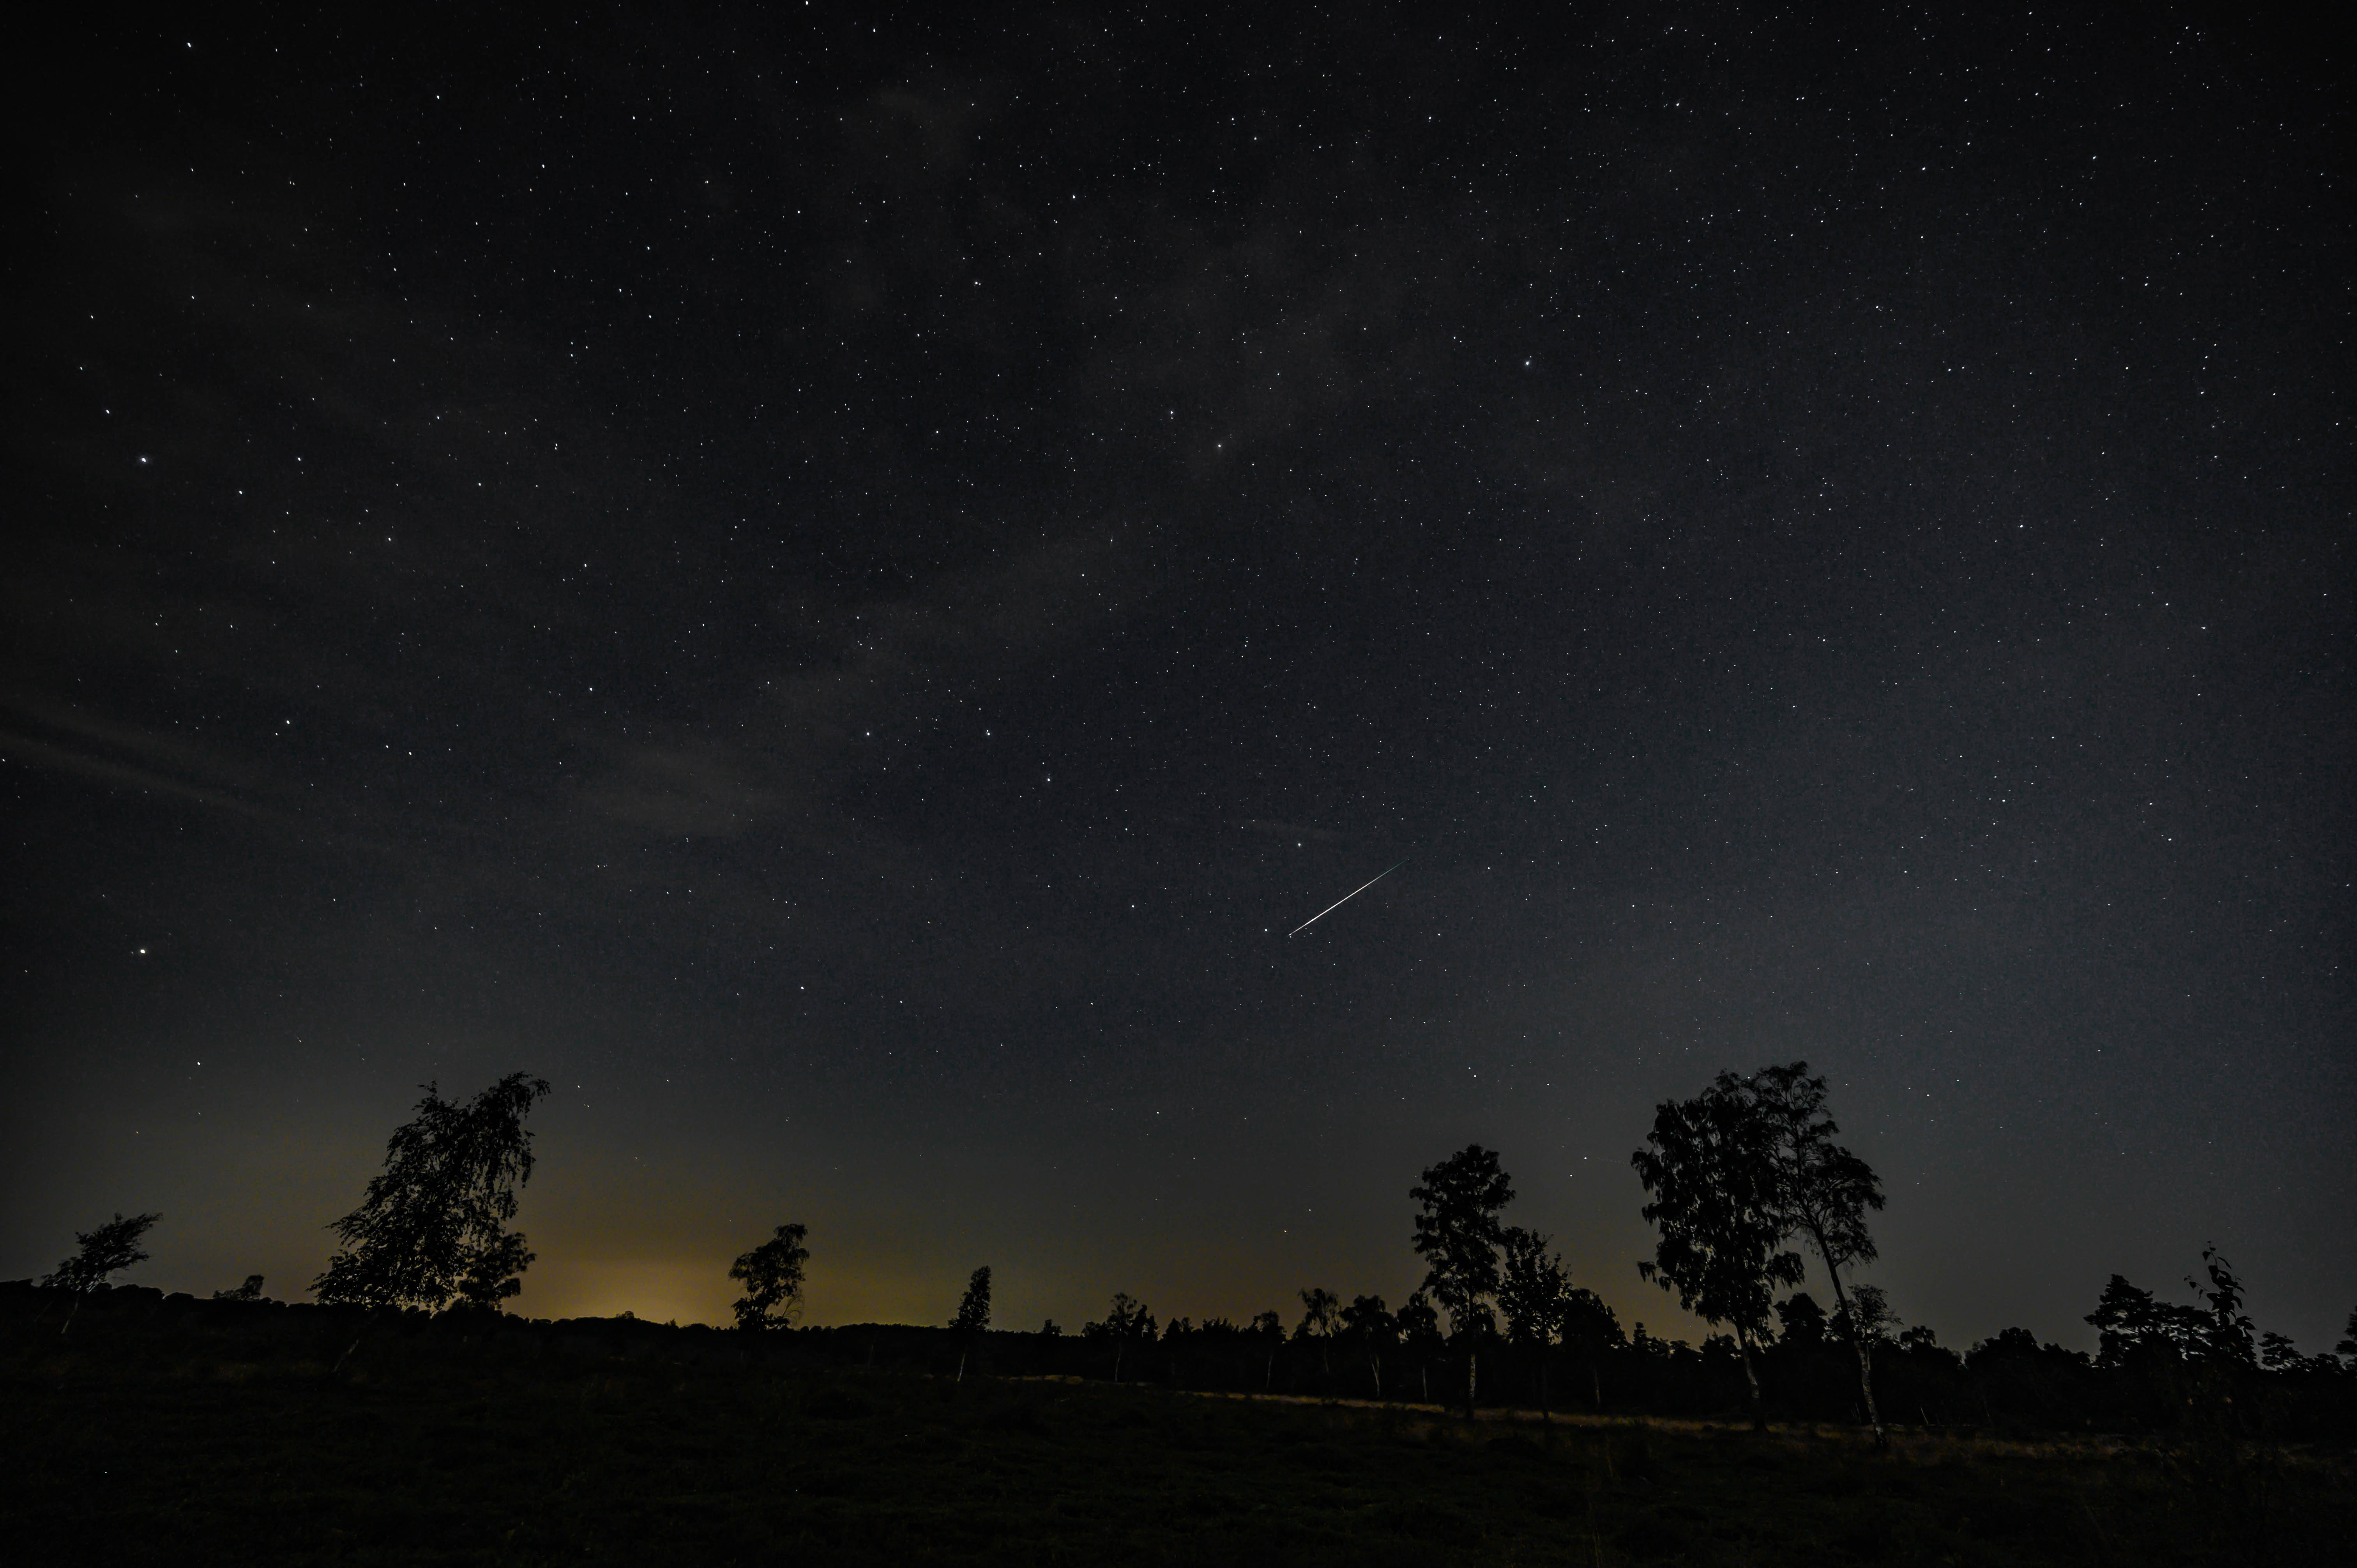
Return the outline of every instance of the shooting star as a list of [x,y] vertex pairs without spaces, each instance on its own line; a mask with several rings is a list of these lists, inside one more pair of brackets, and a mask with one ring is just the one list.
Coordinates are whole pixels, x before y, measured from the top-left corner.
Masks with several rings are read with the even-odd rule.
[[1404,859],[1369,881],[1344,897],[1292,929],[1286,933],[1288,938],[1321,919],[1324,916],[1361,893],[1408,862]]

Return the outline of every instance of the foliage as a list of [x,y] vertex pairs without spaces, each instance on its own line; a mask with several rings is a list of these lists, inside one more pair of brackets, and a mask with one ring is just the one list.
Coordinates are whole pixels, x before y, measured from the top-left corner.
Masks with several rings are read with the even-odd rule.
[[1800,1256],[1781,1248],[1789,1228],[1779,1159],[1779,1127],[1759,1112],[1754,1099],[1721,1081],[1691,1101],[1662,1102],[1645,1147],[1633,1152],[1631,1161],[1652,1200],[1641,1211],[1659,1230],[1655,1259],[1638,1264],[1641,1276],[1675,1293],[1681,1307],[1713,1324],[1732,1324],[1746,1342],[1764,1332],[1774,1284],[1800,1283],[1803,1271]]
[[1112,1298],[1106,1317],[1101,1322],[1083,1325],[1082,1337],[1091,1339],[1110,1339],[1114,1347],[1114,1381],[1120,1382],[1126,1349],[1132,1342],[1154,1343],[1158,1334],[1156,1319],[1146,1304],[1118,1291]]
[[992,1276],[990,1268],[985,1265],[974,1271],[949,1327],[959,1347],[957,1380],[963,1383],[968,1357],[974,1343],[987,1328],[991,1313]]
[[1149,1306],[1124,1292],[1116,1292],[1111,1299],[1107,1314],[1103,1321],[1084,1326],[1082,1332],[1087,1337],[1153,1341],[1158,1335],[1157,1321]]
[[1304,1307],[1304,1315],[1293,1336],[1297,1339],[1314,1339],[1318,1346],[1321,1371],[1330,1373],[1330,1347],[1337,1327],[1340,1299],[1332,1291],[1320,1287],[1308,1287],[1298,1293]]
[[1889,1305],[1887,1294],[1880,1286],[1861,1283],[1849,1290],[1849,1300],[1837,1309],[1832,1325],[1838,1337],[1857,1345],[1873,1346],[1891,1341],[1891,1328],[1900,1321]]
[[2202,1255],[2207,1284],[2190,1275],[2186,1283],[2208,1306],[2203,1348],[2209,1355],[2246,1366],[2255,1365],[2254,1322],[2243,1310],[2246,1289],[2225,1258],[2213,1244],[2205,1247]]
[[1527,1348],[1552,1344],[1561,1331],[1571,1287],[1559,1254],[1549,1253],[1550,1237],[1519,1227],[1507,1227],[1500,1233],[1504,1262],[1497,1299],[1512,1341]]
[[1888,1312],[1878,1292],[1867,1302],[1870,1286],[1846,1287],[1843,1271],[1875,1260],[1878,1253],[1865,1216],[1883,1208],[1886,1200],[1878,1176],[1864,1159],[1831,1141],[1838,1127],[1824,1108],[1828,1091],[1824,1077],[1808,1073],[1805,1061],[1767,1067],[1745,1079],[1722,1072],[1717,1083],[1732,1093],[1748,1095],[1774,1129],[1779,1202],[1789,1233],[1797,1233],[1819,1254],[1835,1298],[1835,1328],[1852,1344],[1859,1390],[1868,1423],[1882,1442],[1883,1427],[1871,1374],[1877,1316]]
[[216,1290],[212,1294],[212,1299],[248,1302],[263,1299],[264,1274],[250,1274],[240,1285],[230,1289]]
[[1807,1292],[1797,1292],[1777,1305],[1776,1310],[1781,1327],[1781,1342],[1797,1347],[1813,1348],[1824,1343],[1827,1328],[1827,1317],[1823,1309]]
[[1460,1335],[1487,1321],[1485,1304],[1500,1284],[1499,1248],[1503,1235],[1498,1214],[1514,1195],[1509,1179],[1501,1169],[1499,1155],[1476,1144],[1423,1172],[1421,1181],[1408,1194],[1423,1207],[1415,1219],[1414,1248],[1428,1265],[1421,1289],[1448,1315],[1452,1332]]
[[1340,1299],[1332,1291],[1319,1287],[1308,1287],[1298,1293],[1304,1307],[1303,1317],[1294,1332],[1294,1338],[1330,1338],[1336,1329]]
[[2099,1331],[2098,1366],[2111,1368],[2158,1356],[2184,1359],[2199,1354],[2206,1342],[2210,1324],[2207,1316],[2197,1309],[2158,1300],[2116,1273],[2111,1275],[2101,1294],[2096,1310],[2083,1319]]
[[992,1286],[992,1271],[986,1264],[974,1271],[949,1327],[969,1337],[987,1328],[991,1314]]
[[1372,1378],[1374,1398],[1383,1398],[1382,1369],[1383,1357],[1394,1348],[1399,1335],[1398,1324],[1381,1295],[1359,1294],[1338,1313],[1341,1332],[1347,1342],[1364,1359]]
[[1380,1294],[1360,1294],[1340,1311],[1339,1318],[1342,1336],[1370,1354],[1379,1354],[1394,1344],[1398,1337],[1398,1324]]
[[77,1251],[39,1282],[42,1286],[66,1290],[79,1295],[97,1290],[113,1273],[148,1260],[149,1255],[141,1245],[144,1235],[161,1217],[160,1213],[147,1212],[126,1217],[117,1211],[113,1219],[89,1232],[76,1232]]
[[1422,1291],[1413,1292],[1394,1316],[1403,1344],[1415,1354],[1423,1355],[1437,1353],[1443,1346],[1437,1312]]
[[1804,1238],[1824,1262],[1839,1299],[1842,1270],[1875,1260],[1878,1254],[1865,1219],[1867,1210],[1881,1211],[1886,1200],[1878,1176],[1865,1160],[1831,1141],[1838,1127],[1824,1108],[1828,1091],[1824,1076],[1809,1074],[1803,1060],[1764,1068],[1747,1079],[1721,1073],[1717,1087],[1733,1094],[1748,1096],[1773,1127],[1778,1181],[1777,1198],[1790,1230]]
[[735,1259],[727,1277],[746,1285],[746,1294],[731,1305],[737,1328],[749,1333],[789,1327],[802,1309],[806,1263],[811,1253],[806,1246],[807,1226],[798,1223],[778,1225],[771,1240]]
[[2331,1376],[2341,1372],[2341,1363],[2330,1355],[2306,1356],[2299,1352],[2295,1343],[2287,1336],[2271,1331],[2260,1336],[2258,1343],[2258,1364],[2268,1371],[2302,1376]]
[[1564,1344],[1578,1348],[1589,1353],[1607,1348],[1618,1348],[1627,1342],[1615,1312],[1593,1291],[1586,1287],[1572,1286],[1566,1293],[1559,1332]]
[[396,1129],[387,1145],[385,1170],[369,1182],[361,1207],[329,1225],[344,1244],[312,1286],[322,1303],[438,1309],[457,1301],[488,1308],[521,1292],[520,1274],[533,1259],[521,1234],[503,1229],[517,1212],[517,1189],[529,1182],[534,1162],[524,1120],[533,1104],[550,1092],[549,1083],[520,1072],[507,1076],[466,1104],[443,1100],[430,1082],[414,1120]]

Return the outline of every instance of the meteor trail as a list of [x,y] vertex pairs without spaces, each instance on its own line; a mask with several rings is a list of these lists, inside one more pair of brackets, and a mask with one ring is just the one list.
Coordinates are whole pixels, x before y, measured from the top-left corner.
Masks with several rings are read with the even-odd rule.
[[1401,866],[1408,863],[1406,859],[1386,869],[1386,870],[1344,897],[1286,933],[1288,938],[1321,919],[1325,915],[1364,891]]

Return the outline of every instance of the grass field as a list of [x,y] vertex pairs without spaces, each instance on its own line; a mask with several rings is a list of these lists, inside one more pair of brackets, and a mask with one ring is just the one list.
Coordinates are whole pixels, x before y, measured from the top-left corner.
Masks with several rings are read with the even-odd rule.
[[2035,1444],[1908,1434],[1880,1456],[1846,1433],[1749,1432],[1704,1423],[1462,1422],[1437,1412],[1207,1397],[1090,1383],[936,1379],[902,1373],[552,1364],[514,1367],[417,1366],[336,1375],[320,1366],[145,1360],[135,1368],[59,1355],[18,1361],[5,1376],[0,1490],[14,1561],[424,1563],[2287,1563],[2344,1562],[2357,1531],[2357,1488],[2349,1458],[2226,1445]]

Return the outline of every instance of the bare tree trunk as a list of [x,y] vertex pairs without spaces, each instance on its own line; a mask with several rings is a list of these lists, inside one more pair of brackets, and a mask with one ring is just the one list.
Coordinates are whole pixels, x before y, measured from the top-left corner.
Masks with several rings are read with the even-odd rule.
[[330,1375],[340,1372],[342,1367],[358,1349],[369,1327],[372,1326],[378,1312],[372,1308],[364,1312],[361,1322],[351,1343],[332,1366]]
[[955,1381],[962,1383],[966,1364],[967,1355],[967,1348],[962,1346],[959,1365]]
[[1764,1402],[1755,1366],[1749,1334],[1742,1326],[1738,1325],[1738,1339],[1752,1406],[1752,1423],[1754,1432],[1766,1432],[1767,1426],[1764,1412]]
[[1597,1411],[1601,1412],[1600,1374],[1595,1362],[1591,1358],[1590,1366],[1592,1391],[1594,1404]]
[[1469,1346],[1468,1352],[1468,1373],[1465,1390],[1465,1414],[1469,1421],[1473,1418],[1478,1387],[1478,1351]]
[[[1870,1347],[1865,1330],[1851,1305],[1837,1270],[1827,1259],[1826,1270],[1836,1297],[1837,1306],[1849,1325],[1853,1345],[1858,1363],[1861,1391],[1867,1422],[1874,1434],[1875,1447],[1879,1451],[1888,1448],[1888,1437],[1880,1419],[1871,1383]],[[1819,1239],[1820,1258],[1825,1257],[1824,1244]]]
[[1867,1418],[1874,1434],[1875,1445],[1878,1451],[1888,1449],[1889,1444],[1888,1435],[1880,1417],[1872,1387],[1870,1345],[1862,1334],[1856,1337],[1856,1348],[1859,1365],[1859,1375]]
[[1125,1349],[1125,1338],[1116,1338],[1116,1356],[1114,1372],[1114,1380],[1117,1386],[1120,1384],[1123,1356]]

